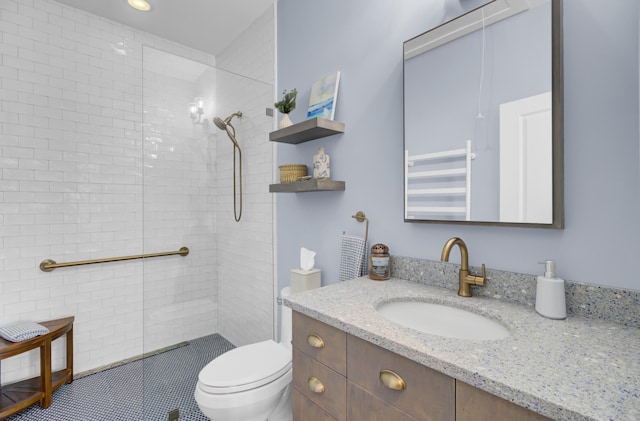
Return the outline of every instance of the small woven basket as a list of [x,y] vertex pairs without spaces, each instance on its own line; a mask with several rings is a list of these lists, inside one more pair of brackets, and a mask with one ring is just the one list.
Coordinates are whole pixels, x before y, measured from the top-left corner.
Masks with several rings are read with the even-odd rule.
[[289,164],[285,165],[279,165],[280,173],[280,182],[284,184],[287,183],[292,183],[298,181],[299,178],[307,175],[307,166],[302,164]]

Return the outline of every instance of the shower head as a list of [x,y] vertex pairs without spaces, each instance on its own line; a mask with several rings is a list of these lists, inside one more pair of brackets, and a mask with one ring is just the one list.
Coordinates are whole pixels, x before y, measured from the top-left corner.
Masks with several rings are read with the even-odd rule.
[[213,120],[214,123],[218,128],[222,130],[226,130],[226,124],[222,119],[218,117],[214,117]]
[[242,117],[242,112],[238,111],[239,112],[234,113],[229,116],[224,120],[218,117],[214,117],[213,120],[214,124],[220,129],[226,132],[228,136],[235,146],[239,149],[239,145],[235,137],[235,127],[231,123],[232,118],[237,116],[238,117]]

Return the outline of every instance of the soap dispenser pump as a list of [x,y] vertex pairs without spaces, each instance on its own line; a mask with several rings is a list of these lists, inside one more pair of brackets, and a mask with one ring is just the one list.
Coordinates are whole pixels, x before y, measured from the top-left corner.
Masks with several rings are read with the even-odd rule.
[[565,281],[555,277],[555,262],[552,260],[544,260],[545,270],[544,275],[537,276],[537,284],[535,310],[542,316],[552,319],[566,319]]

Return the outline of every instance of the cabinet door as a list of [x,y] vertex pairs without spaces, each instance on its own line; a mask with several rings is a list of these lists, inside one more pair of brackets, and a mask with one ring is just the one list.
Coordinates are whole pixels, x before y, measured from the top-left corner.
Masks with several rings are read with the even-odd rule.
[[336,419],[332,417],[325,411],[307,398],[301,393],[295,389],[293,389],[292,399],[293,407],[293,421],[336,421]]
[[[347,353],[348,380],[358,385],[367,391],[383,400],[388,402],[405,413],[421,421],[453,421],[455,416],[455,380],[450,377],[356,337],[348,335],[347,340],[348,355]],[[406,387],[402,390],[395,390],[384,384],[382,373],[391,371],[402,379]]]
[[463,421],[551,421],[550,419],[524,408],[460,381],[456,381],[456,421]]
[[402,412],[388,403],[374,396],[350,382],[347,385],[348,390],[347,403],[347,421],[416,421],[415,419]]

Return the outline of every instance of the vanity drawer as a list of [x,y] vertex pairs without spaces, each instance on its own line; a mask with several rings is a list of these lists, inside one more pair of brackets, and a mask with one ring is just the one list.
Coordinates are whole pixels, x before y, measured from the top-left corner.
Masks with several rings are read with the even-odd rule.
[[388,403],[376,397],[352,383],[348,381],[348,395],[347,399],[348,405],[348,420],[351,421],[416,421],[416,420]]
[[[347,342],[347,357],[348,377],[349,381],[357,384],[365,390],[387,402],[411,416],[422,421],[446,421],[455,419],[455,380],[443,374],[353,336],[348,335]],[[403,390],[395,390],[383,385],[380,374],[385,370],[397,374],[404,382],[406,386]]]
[[293,346],[304,353],[331,368],[341,374],[346,376],[346,333],[328,325],[297,312],[293,312],[293,318],[292,322],[293,328]]
[[336,421],[336,419],[330,415],[296,389],[294,388],[292,392],[293,417],[293,421]]
[[293,387],[300,392],[339,421],[346,421],[346,379],[339,374],[294,348],[293,353]]

